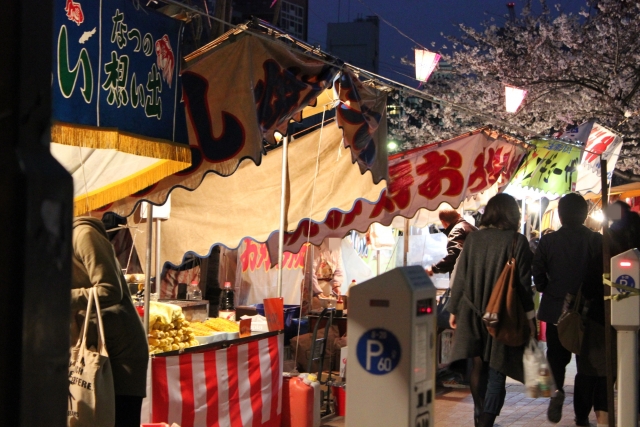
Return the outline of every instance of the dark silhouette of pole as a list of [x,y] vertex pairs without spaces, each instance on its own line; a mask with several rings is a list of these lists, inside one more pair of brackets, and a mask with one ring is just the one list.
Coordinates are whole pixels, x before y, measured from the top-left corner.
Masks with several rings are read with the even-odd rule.
[[4,277],[0,285],[3,296],[0,301],[0,426],[37,427],[66,425],[69,384],[68,375],[70,329],[71,243],[71,226],[73,207],[73,185],[71,177],[50,153],[53,23],[53,1],[41,1],[34,8],[31,2],[8,0],[3,3],[3,12],[0,16],[0,82],[0,189],[0,269]]

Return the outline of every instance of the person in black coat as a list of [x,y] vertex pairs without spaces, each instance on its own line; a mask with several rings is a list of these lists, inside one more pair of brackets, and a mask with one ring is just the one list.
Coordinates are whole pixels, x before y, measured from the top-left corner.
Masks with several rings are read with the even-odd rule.
[[444,228],[444,233],[447,237],[447,255],[435,264],[424,269],[430,277],[434,274],[451,273],[453,270],[457,259],[463,247],[466,237],[472,232],[477,230],[477,228],[464,220],[458,212],[450,209],[439,211],[439,218]]
[[609,207],[610,211],[617,210],[616,220],[612,222],[609,228],[609,235],[611,239],[610,246],[610,252],[612,257],[633,248],[640,248],[640,217],[637,213],[633,212],[628,204],[618,200]]
[[589,426],[588,415],[593,405],[599,420],[606,423],[607,417],[606,374],[603,362],[598,366],[594,362],[605,360],[604,347],[604,293],[602,281],[603,264],[602,253],[602,235],[589,229],[583,225],[588,213],[588,205],[582,196],[576,193],[571,193],[562,197],[558,204],[558,213],[562,227],[554,233],[543,235],[534,256],[532,272],[536,288],[542,295],[537,319],[546,322],[547,358],[558,390],[555,396],[551,398],[547,414],[549,421],[556,423],[560,421],[562,416],[562,407],[565,396],[563,389],[566,365],[571,361],[571,352],[564,347],[559,340],[557,322],[562,313],[564,301],[567,294],[576,295],[580,289],[584,298],[589,301],[588,318],[580,357],[577,364],[578,372],[575,379],[574,408],[577,426]]
[[456,329],[452,353],[452,360],[473,358],[473,366],[470,384],[474,403],[474,420],[476,426],[492,427],[503,406],[506,394],[506,376],[524,382],[523,360],[524,346],[514,347],[507,346],[496,340],[489,334],[481,318],[485,310],[495,284],[510,257],[515,257],[519,282],[517,289],[518,295],[527,314],[531,336],[535,338],[534,306],[531,288],[531,261],[533,256],[526,237],[519,233],[520,214],[518,203],[511,195],[499,194],[489,200],[482,217],[479,231],[469,234],[456,265],[451,281],[452,296],[449,305],[451,328]]
[[[450,209],[444,209],[438,212],[439,218],[444,228],[444,233],[447,237],[447,255],[431,266],[424,268],[428,275],[448,273],[451,274],[459,255],[462,250],[466,237],[472,232],[477,231],[477,228],[466,221],[462,217],[457,211]],[[463,387],[467,387],[466,382],[468,375],[468,364],[466,360],[459,360],[450,364],[448,367],[438,371],[438,378],[443,380],[443,386],[456,388]],[[448,323],[448,313],[445,308],[443,313],[438,313],[439,319],[438,323],[439,327],[438,332],[440,334],[445,329],[441,322]],[[447,292],[443,297],[448,297]]]

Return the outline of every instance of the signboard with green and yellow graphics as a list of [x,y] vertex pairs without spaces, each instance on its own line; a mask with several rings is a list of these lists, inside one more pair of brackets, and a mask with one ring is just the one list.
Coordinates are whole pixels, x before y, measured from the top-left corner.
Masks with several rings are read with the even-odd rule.
[[514,176],[512,184],[522,187],[536,190],[542,194],[555,195],[562,195],[575,190],[582,147],[558,140],[543,138],[527,141],[535,146],[535,150],[530,152]]

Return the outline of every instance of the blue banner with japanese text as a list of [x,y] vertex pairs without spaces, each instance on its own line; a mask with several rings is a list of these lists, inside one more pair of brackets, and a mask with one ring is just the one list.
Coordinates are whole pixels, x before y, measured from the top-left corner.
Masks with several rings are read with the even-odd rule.
[[55,13],[52,87],[53,97],[53,120],[65,124],[114,129],[147,141],[157,140],[188,145],[184,109],[179,71],[182,22],[146,8],[130,0],[55,0]]

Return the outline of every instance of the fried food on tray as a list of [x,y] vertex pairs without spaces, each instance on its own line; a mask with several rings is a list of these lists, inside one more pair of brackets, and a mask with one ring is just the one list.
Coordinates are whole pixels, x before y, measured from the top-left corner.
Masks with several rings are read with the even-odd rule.
[[207,327],[214,331],[223,332],[239,332],[239,326],[236,322],[229,320],[221,318],[208,318],[203,324]]
[[214,331],[209,327],[200,322],[192,322],[190,326],[191,330],[192,329],[195,336],[208,336],[213,335]]

